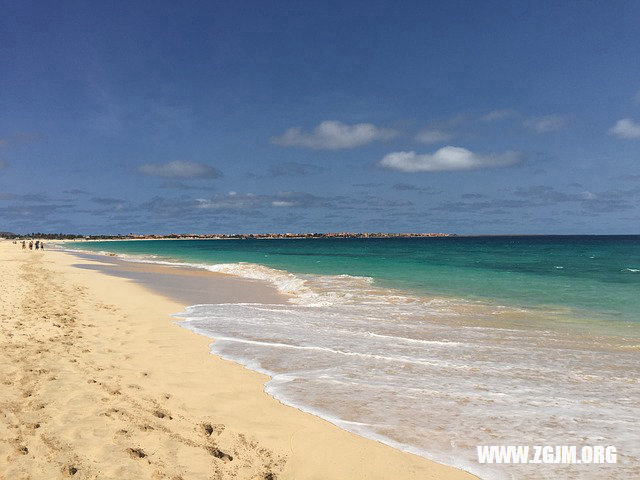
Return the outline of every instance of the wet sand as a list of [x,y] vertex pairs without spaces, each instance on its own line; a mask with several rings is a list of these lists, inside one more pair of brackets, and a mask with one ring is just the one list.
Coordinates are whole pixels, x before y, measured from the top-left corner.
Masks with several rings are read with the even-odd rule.
[[75,264],[75,267],[97,271],[106,274],[131,280],[179,303],[189,305],[207,303],[211,304],[230,303],[255,303],[278,304],[286,303],[288,297],[277,291],[275,287],[265,282],[241,278],[226,274],[210,272],[197,268],[165,266],[155,264],[126,261],[116,257],[86,254],[74,254],[81,261]]

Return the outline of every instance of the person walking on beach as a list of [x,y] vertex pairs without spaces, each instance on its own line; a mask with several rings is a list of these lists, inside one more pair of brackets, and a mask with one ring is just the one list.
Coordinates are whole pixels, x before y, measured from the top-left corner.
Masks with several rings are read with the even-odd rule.
[[44,248],[44,244],[45,246],[44,242],[41,242],[40,244],[40,248],[43,252]]
[[22,244],[22,249],[25,250],[26,248],[26,243],[23,239]]
[[38,240],[36,240],[35,243],[35,250],[39,250],[40,241]]
[[30,241],[29,244],[29,250],[33,250],[33,241]]

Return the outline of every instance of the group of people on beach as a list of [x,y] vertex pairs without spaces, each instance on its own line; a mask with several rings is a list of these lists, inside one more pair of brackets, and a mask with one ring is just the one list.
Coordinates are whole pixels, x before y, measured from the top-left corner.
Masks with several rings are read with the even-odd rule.
[[[31,239],[27,245],[26,240],[22,240],[21,242],[21,246],[24,251],[28,247],[29,250],[33,250],[35,246],[35,250],[40,250],[44,251],[45,247],[45,243],[44,242],[39,240],[35,240],[35,242]],[[19,243],[16,239],[15,241],[14,239],[13,244],[17,244]]]

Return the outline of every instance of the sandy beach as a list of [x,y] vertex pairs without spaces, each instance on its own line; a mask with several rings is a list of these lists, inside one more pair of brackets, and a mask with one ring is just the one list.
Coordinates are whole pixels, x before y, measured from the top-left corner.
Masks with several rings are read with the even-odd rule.
[[[469,474],[346,432],[323,420],[279,403],[262,390],[267,377],[209,354],[209,340],[176,325],[171,315],[186,307],[175,298],[155,292],[140,283],[76,265],[93,263],[60,251],[39,252],[23,251],[9,242],[0,242],[0,381],[0,479],[106,478],[129,479],[455,479],[476,478]],[[228,276],[200,273],[197,280],[226,299],[282,302],[276,291],[257,284],[236,285]],[[161,267],[149,266],[146,275]]]

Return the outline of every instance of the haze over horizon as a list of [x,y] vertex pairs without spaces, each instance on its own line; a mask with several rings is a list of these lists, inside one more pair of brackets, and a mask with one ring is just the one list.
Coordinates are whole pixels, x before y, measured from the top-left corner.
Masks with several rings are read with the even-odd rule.
[[599,2],[395,2],[374,0],[367,2],[182,2],[140,2],[112,5],[101,2],[4,2],[0,31],[0,231],[105,234],[191,232],[195,233],[368,231],[405,232],[584,234],[640,234],[640,63],[640,3],[628,1]]

